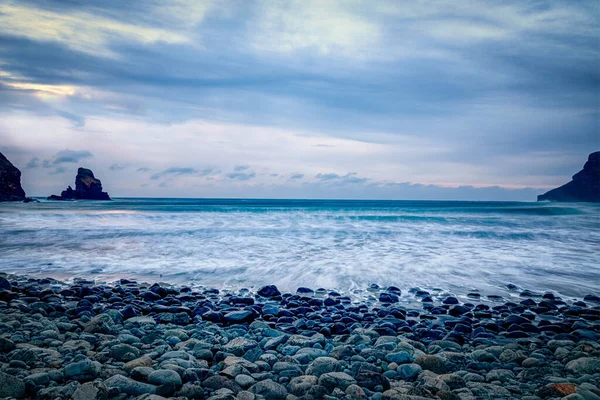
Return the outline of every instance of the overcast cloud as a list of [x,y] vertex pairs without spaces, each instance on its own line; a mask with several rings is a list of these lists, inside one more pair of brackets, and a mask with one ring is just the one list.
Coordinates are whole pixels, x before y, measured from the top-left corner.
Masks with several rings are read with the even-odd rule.
[[361,1],[357,0],[223,1],[170,0],[118,1],[0,0],[0,150],[23,171],[23,183],[28,195],[48,195],[72,183],[78,166],[90,167],[113,196],[419,198],[532,200],[547,188],[563,184],[582,167],[588,154],[600,148],[600,7],[597,1]]

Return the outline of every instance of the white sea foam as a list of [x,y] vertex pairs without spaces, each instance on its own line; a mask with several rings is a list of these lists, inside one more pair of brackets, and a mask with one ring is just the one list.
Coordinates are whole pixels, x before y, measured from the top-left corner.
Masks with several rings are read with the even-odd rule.
[[125,276],[141,279],[235,287],[273,283],[286,290],[293,290],[299,286],[335,288],[342,290],[365,287],[369,284],[394,285],[406,290],[411,287],[438,288],[459,294],[478,289],[486,293],[496,293],[509,283],[540,291],[550,290],[566,296],[579,296],[597,292],[600,279],[600,208],[582,205],[560,206],[514,203],[438,203],[422,202],[334,204],[324,203],[252,203],[184,200],[119,200],[112,202],[41,203],[37,204],[3,204],[0,208],[0,271],[45,276],[111,278]]

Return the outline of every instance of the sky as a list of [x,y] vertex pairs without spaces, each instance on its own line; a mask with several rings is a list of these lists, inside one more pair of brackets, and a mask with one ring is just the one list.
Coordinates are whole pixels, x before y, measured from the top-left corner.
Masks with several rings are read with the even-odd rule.
[[549,188],[564,184],[582,167],[589,153],[600,149],[600,3],[596,1],[506,1],[212,0],[0,0],[0,149],[20,170],[27,195],[45,196],[73,185],[77,166],[91,168],[112,197],[220,197],[531,200]]

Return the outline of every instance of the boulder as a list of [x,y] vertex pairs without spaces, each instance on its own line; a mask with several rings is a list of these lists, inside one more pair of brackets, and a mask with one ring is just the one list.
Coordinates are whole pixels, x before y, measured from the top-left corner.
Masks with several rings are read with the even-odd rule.
[[92,380],[96,378],[100,372],[101,368],[101,364],[97,361],[93,361],[87,358],[82,359],[82,360],[68,364],[64,368],[63,372],[65,377],[76,380],[81,381],[85,381]]
[[88,382],[78,387],[74,393],[73,392],[72,400],[109,400],[109,394],[108,387],[104,383],[98,382]]
[[577,173],[573,176],[571,181],[560,187],[551,190],[543,194],[538,196],[537,201],[544,201],[573,202],[600,202],[600,150],[589,155],[588,160],[585,164],[582,170]]
[[25,384],[21,379],[0,371],[0,398],[23,397],[25,392]]
[[25,193],[21,185],[21,171],[13,165],[1,152],[0,154],[0,201],[22,201],[26,199]]
[[60,196],[52,195],[46,199],[50,200],[111,200],[108,193],[102,191],[102,184],[100,180],[96,178],[91,170],[80,167],[75,180],[75,189],[73,190],[71,186],[62,192]]
[[258,290],[257,294],[263,297],[267,297],[267,298],[279,296],[281,295],[281,293],[275,285],[266,285],[268,286],[264,286]]
[[109,388],[116,388],[122,393],[130,395],[137,396],[148,393],[152,394],[156,392],[156,386],[147,383],[137,382],[132,379],[125,377],[121,375],[114,375],[103,382]]
[[255,384],[250,388],[250,392],[254,393],[256,395],[261,395],[267,399],[279,400],[283,400],[287,398],[288,393],[286,389],[281,385],[277,383],[270,379],[266,379]]

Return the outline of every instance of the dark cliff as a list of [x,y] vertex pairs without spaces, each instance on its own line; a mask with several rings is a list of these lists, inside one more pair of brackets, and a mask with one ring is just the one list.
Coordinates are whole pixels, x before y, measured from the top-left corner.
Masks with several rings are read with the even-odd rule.
[[600,150],[589,155],[588,160],[585,164],[582,170],[575,174],[570,182],[560,187],[553,189],[542,195],[538,196],[537,201],[581,202],[600,202]]
[[102,184],[100,180],[96,178],[90,169],[83,168],[79,167],[75,182],[75,190],[70,186],[62,192],[60,196],[52,195],[47,198],[50,200],[111,200],[108,193],[102,191]]
[[0,154],[0,201],[21,201],[26,200],[26,196],[21,184],[21,171],[13,165],[1,152]]

